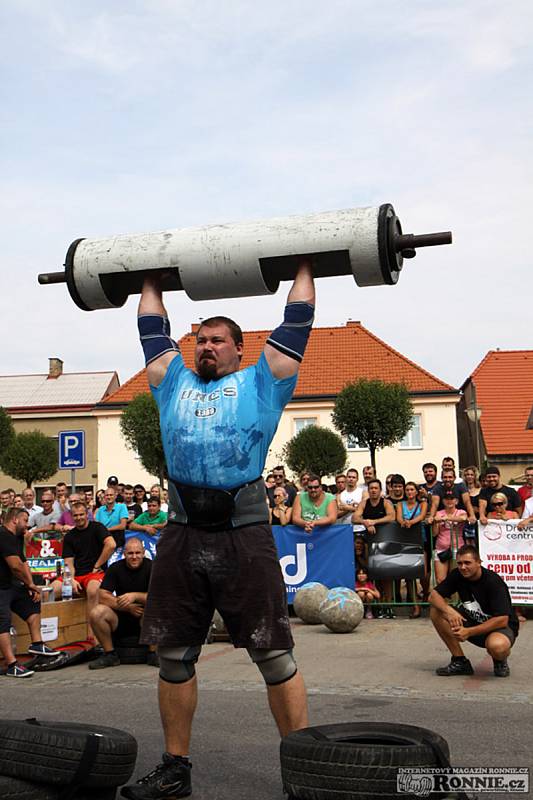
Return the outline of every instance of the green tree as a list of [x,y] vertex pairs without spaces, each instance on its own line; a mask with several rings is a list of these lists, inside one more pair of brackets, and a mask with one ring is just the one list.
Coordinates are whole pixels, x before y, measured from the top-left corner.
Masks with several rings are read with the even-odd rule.
[[283,458],[291,470],[298,474],[306,470],[314,473],[320,477],[328,475],[334,475],[344,469],[347,461],[347,452],[341,437],[328,428],[313,425],[305,427],[288,442],[283,449]]
[[413,423],[413,407],[407,387],[401,383],[390,383],[379,380],[362,379],[344,386],[337,398],[332,415],[333,424],[342,435],[356,439],[360,447],[369,448],[372,465],[375,469],[375,456],[376,450],[391,446],[402,439],[409,431]]
[[0,454],[0,468],[8,475],[17,480],[25,482],[28,488],[36,481],[44,481],[51,477],[58,469],[58,458],[57,443],[38,430],[15,434],[7,448]]
[[166,476],[166,464],[161,437],[159,418],[159,412],[155,400],[151,394],[145,393],[137,396],[131,401],[121,415],[120,428],[128,447],[137,453],[145,470],[153,475],[157,475],[162,485]]
[[0,407],[0,454],[5,451],[13,439],[15,435],[14,427],[11,418],[4,408]]

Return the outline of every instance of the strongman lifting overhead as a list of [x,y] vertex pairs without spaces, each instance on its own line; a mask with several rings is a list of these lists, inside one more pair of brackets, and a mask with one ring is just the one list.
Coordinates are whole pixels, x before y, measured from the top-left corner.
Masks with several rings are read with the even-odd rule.
[[226,317],[213,317],[203,322],[197,333],[194,371],[188,370],[170,333],[170,326],[162,300],[161,278],[153,273],[145,278],[139,308],[138,323],[151,389],[159,406],[162,436],[169,475],[169,523],[162,534],[153,570],[143,626],[143,642],[157,644],[160,661],[159,701],[166,748],[161,764],[136,784],[123,788],[122,795],[135,800],[182,797],[191,793],[191,765],[188,757],[191,727],[197,699],[195,668],[215,607],[221,612],[235,647],[245,647],[265,679],[270,707],[281,735],[307,725],[306,689],[291,652],[294,644],[290,630],[283,579],[268,519],[265,487],[261,476],[269,447],[285,405],[291,398],[313,320],[315,296],[311,265],[307,259],[300,260],[281,325],[271,334],[256,365],[239,370],[243,349],[242,330]]

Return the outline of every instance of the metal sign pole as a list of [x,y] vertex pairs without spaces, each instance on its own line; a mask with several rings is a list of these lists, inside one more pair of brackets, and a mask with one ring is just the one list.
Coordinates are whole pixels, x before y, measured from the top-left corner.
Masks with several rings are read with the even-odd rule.
[[71,469],[71,493],[75,493],[76,491],[76,485],[75,481],[76,481],[75,477],[76,471],[75,469]]

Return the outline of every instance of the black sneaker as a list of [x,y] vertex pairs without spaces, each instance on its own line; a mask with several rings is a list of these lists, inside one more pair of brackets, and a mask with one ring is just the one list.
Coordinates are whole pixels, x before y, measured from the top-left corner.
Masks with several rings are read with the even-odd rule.
[[497,677],[509,677],[510,673],[510,668],[509,668],[507,660],[497,660],[493,659],[494,671],[494,675]]
[[385,618],[390,619],[395,619],[396,617],[395,613],[391,607],[387,607],[385,610]]
[[60,650],[54,650],[45,645],[42,641],[38,643],[34,643],[29,646],[27,652],[32,655],[48,657],[54,657],[60,654]]
[[440,676],[469,675],[473,675],[474,671],[471,662],[467,659],[456,659],[452,658],[450,662],[445,666],[436,669],[436,674]]
[[376,616],[377,619],[384,619],[385,617],[385,613],[384,609],[380,607],[377,611],[375,616]]
[[96,659],[90,662],[88,666],[90,670],[102,669],[117,666],[121,664],[120,660],[118,656],[115,652],[105,653]]
[[135,783],[121,788],[121,795],[132,800],[172,800],[190,795],[192,791],[191,784],[191,773],[192,765],[186,760],[178,756],[173,756],[167,753],[163,753],[162,762],[152,771]]

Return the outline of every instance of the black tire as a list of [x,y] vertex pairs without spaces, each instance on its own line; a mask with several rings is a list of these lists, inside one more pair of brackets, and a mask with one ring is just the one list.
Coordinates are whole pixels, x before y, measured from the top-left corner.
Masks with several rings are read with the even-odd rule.
[[126,646],[116,645],[116,651],[121,663],[122,664],[146,664],[149,649],[148,645]]
[[[4,800],[61,800],[61,795],[65,792],[65,787],[57,787],[25,781],[14,778],[4,776],[0,776],[0,797]],[[97,790],[82,789],[75,795],[75,800],[115,800],[116,796],[116,787],[106,789],[101,788]]]
[[117,787],[127,782],[133,774],[137,752],[136,738],[125,732],[114,728],[86,724],[42,721],[38,725],[25,721],[0,720],[0,775],[60,786],[68,785],[74,777],[87,741],[87,733],[98,734],[98,751],[88,776],[83,782],[84,787]]
[[363,722],[320,726],[292,732],[282,740],[280,748],[281,770],[284,788],[290,797],[306,800],[389,800],[393,798],[414,799],[416,795],[397,792],[398,766],[409,767],[440,766],[441,762],[434,748],[440,748],[445,759],[449,759],[449,749],[446,741],[434,732],[414,726],[397,724]]

